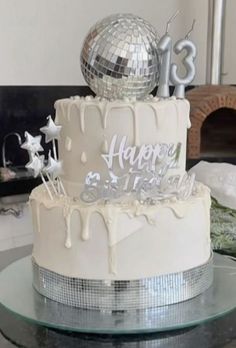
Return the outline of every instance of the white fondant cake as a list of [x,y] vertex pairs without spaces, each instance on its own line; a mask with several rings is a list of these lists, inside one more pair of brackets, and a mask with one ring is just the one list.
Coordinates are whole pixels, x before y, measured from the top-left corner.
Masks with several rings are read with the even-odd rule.
[[145,144],[182,144],[178,166],[170,171],[175,174],[183,175],[185,171],[186,141],[187,129],[190,125],[189,118],[189,103],[185,100],[179,100],[172,98],[163,101],[151,97],[144,101],[107,101],[92,97],[64,99],[56,102],[56,121],[63,127],[59,143],[59,156],[63,163],[64,174],[62,178],[67,192],[67,196],[57,196],[51,201],[43,185],[34,189],[30,197],[35,235],[33,254],[35,262],[41,267],[65,276],[86,279],[115,280],[133,280],[185,271],[203,264],[209,260],[211,251],[210,242],[210,198],[209,191],[203,184],[196,184],[194,192],[187,200],[178,200],[177,198],[165,199],[153,205],[143,203],[137,200],[120,200],[116,202],[97,202],[91,205],[81,202],[79,197],[86,174],[90,171],[97,171],[106,177],[106,166],[101,157],[101,153],[107,153],[113,134],[125,135],[130,146],[135,145],[139,147]]

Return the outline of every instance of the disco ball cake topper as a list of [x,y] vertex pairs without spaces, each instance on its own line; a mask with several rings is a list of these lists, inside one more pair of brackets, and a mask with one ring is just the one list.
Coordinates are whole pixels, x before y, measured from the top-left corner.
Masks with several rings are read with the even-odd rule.
[[130,14],[116,14],[105,18],[93,26],[86,37],[83,46],[81,54],[81,69],[85,79],[92,90],[99,96],[109,99],[120,99],[133,97],[136,99],[141,99],[148,95],[154,88],[157,85],[159,73],[159,61],[157,47],[159,38],[153,26],[143,19],[137,16]]

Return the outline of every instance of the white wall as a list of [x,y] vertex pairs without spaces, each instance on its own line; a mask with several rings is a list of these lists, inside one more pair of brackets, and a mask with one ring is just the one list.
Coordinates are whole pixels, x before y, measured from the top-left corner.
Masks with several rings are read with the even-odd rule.
[[236,1],[234,0],[225,0],[226,2],[226,12],[225,35],[225,41],[224,45],[225,45],[223,61],[223,72],[226,73],[226,74],[223,79],[224,84],[236,84],[236,22],[235,18],[236,12]]
[[[151,22],[161,35],[164,31],[168,18],[179,8],[181,12],[170,29],[174,41],[184,36],[191,26],[193,18],[197,20],[192,37],[198,48],[198,57],[196,62],[197,74],[194,83],[199,85],[205,81],[207,22],[207,0],[99,0],[95,1],[87,0],[0,0],[0,85],[80,85],[85,83],[80,70],[79,58],[81,46],[88,29],[98,20],[110,14],[120,12],[130,12],[141,16]],[[229,83],[236,83],[236,71],[234,64],[236,53],[234,42],[236,35],[233,35],[234,29],[234,17],[236,6],[236,0],[228,0],[227,23],[225,71],[230,72],[225,81]]]

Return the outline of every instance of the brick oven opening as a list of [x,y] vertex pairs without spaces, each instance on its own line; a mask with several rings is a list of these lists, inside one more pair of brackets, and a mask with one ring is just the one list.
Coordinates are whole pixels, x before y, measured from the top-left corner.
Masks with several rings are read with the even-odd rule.
[[190,112],[191,128],[188,133],[188,144],[187,149],[188,159],[199,159],[203,157],[226,158],[235,158],[236,152],[236,87],[223,85],[205,85],[194,88],[186,93],[187,98],[190,103]]
[[200,156],[201,158],[218,157],[226,158],[231,157],[235,157],[236,153],[236,110],[234,109],[224,107],[217,110],[211,113],[207,116],[202,124],[201,129],[201,137]]

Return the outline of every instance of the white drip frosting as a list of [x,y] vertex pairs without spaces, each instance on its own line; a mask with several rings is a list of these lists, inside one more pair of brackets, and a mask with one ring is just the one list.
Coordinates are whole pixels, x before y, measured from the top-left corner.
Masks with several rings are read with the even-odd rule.
[[[70,118],[72,105],[78,109],[79,114],[80,126],[81,132],[84,134],[86,130],[85,119],[85,113],[87,108],[92,107],[96,107],[99,111],[102,125],[103,129],[107,129],[108,119],[112,109],[117,109],[117,108],[121,110],[128,107],[131,111],[133,116],[133,120],[134,128],[133,126],[134,136],[134,145],[140,145],[140,133],[139,124],[137,120],[137,109],[145,103],[150,106],[153,111],[155,115],[156,123],[156,127],[158,127],[160,121],[159,108],[165,107],[167,100],[160,101],[158,100],[154,100],[154,98],[139,102],[137,101],[127,100],[126,103],[119,101],[108,102],[107,100],[100,100],[96,98],[89,97],[89,99],[84,98],[66,99],[60,100],[55,103],[56,106],[59,105],[61,109],[62,114],[66,115],[69,122]],[[186,126],[188,129],[191,125],[189,115],[187,115]],[[177,105],[179,101],[174,99],[173,101],[177,111],[178,116],[178,110]]]
[[81,157],[81,163],[85,164],[87,161],[87,157],[85,152],[82,152]]
[[[113,135],[116,134],[121,138],[124,134],[127,138],[127,144],[138,146],[145,144],[155,144],[159,143],[170,144],[182,144],[180,153],[178,166],[171,173],[176,174],[183,175],[185,171],[186,141],[187,128],[189,125],[189,104],[187,100],[179,100],[172,98],[161,100],[154,98],[149,98],[143,101],[136,101],[132,99],[111,101],[89,96],[85,98],[75,98],[58,100],[55,104],[56,110],[56,122],[62,126],[61,137],[58,142],[60,158],[62,159],[64,172],[62,179],[67,191],[68,195],[78,197],[81,192],[81,186],[84,181],[87,174],[91,171],[96,171],[100,173],[101,177],[107,177],[107,168],[101,154],[107,153]],[[68,143],[67,136],[72,140],[69,148],[64,146]],[[120,171],[116,162],[113,168],[115,172]],[[82,154],[82,151],[86,153],[86,155]]]
[[49,199],[43,187],[41,186],[33,190],[30,199],[36,207],[36,212],[37,230],[40,234],[40,204],[44,205],[47,209],[58,208],[62,209],[62,213],[65,221],[65,248],[72,248],[71,233],[71,219],[72,215],[76,210],[79,215],[81,222],[81,238],[84,242],[90,239],[90,222],[91,216],[95,213],[100,214],[104,221],[108,235],[109,260],[108,261],[110,273],[116,274],[116,245],[120,240],[118,234],[118,228],[117,223],[119,215],[126,214],[131,218],[135,217],[144,216],[149,224],[158,226],[158,222],[155,218],[158,209],[165,207],[171,210],[178,219],[184,218],[192,204],[194,204],[195,200],[198,196],[201,197],[203,192],[206,197],[204,200],[204,209],[206,213],[206,219],[209,220],[209,209],[210,205],[209,192],[204,186],[204,190],[202,185],[198,185],[198,194],[186,201],[178,201],[176,200],[163,202],[156,205],[149,205],[141,204],[137,201],[119,203],[115,204],[99,204],[87,205],[68,197],[55,197],[53,201]]
[[102,144],[101,151],[103,154],[104,154],[108,153],[109,149],[108,142],[105,138]]
[[67,136],[65,140],[65,147],[67,151],[71,151],[72,147],[72,139],[71,138]]

